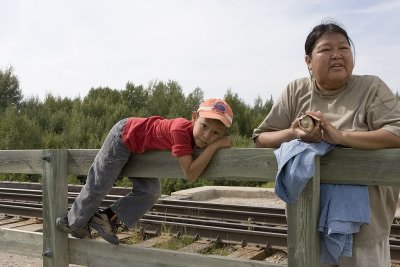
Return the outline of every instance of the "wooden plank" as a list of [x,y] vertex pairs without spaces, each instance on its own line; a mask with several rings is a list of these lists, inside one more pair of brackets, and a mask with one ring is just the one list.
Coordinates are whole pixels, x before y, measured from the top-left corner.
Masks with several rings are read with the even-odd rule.
[[319,266],[319,241],[317,227],[319,208],[320,167],[320,157],[315,157],[315,175],[309,180],[300,197],[295,203],[287,205],[287,216],[288,224],[287,229],[288,239],[288,267],[314,267]]
[[129,233],[118,233],[116,234],[119,240],[121,240],[129,238],[133,235]]
[[242,259],[255,260],[261,260],[265,258],[266,256],[266,252],[264,248],[257,246],[252,245],[248,245],[243,247],[239,245],[237,246],[239,246],[236,251],[235,251],[227,256],[227,257],[232,258]]
[[[379,184],[386,185],[400,185],[400,181],[397,176],[400,172],[400,164],[397,164],[400,156],[400,149],[363,150],[349,149],[334,149],[326,155],[321,158],[321,182],[326,183],[359,184],[375,185]],[[273,149],[253,148],[231,148],[218,151],[201,177],[211,179],[218,178],[263,181],[274,181],[276,176],[277,166],[275,157],[273,154]],[[172,157],[168,151],[154,151],[141,154],[135,154],[128,163],[123,172],[123,176],[151,177],[168,178],[184,178],[175,158]],[[68,150],[69,156],[69,163],[68,174],[85,175],[87,172],[98,150]]]
[[42,158],[43,150],[0,150],[0,173],[15,173],[38,174],[42,174]]
[[161,267],[206,267],[283,267],[287,265],[281,264],[268,263],[261,261],[250,260],[230,259],[226,257],[209,255],[186,253],[154,248],[145,248],[138,245],[130,246],[124,244],[117,246],[111,245],[107,242],[103,242],[87,239],[69,239],[69,258],[71,264],[90,266],[127,267]]
[[334,149],[321,158],[321,182],[326,183],[353,184],[382,185],[400,185],[400,181],[399,177],[400,171],[400,149],[363,150],[351,149]]
[[45,158],[43,162],[43,201],[43,266],[50,266],[65,267],[69,266],[68,251],[68,234],[56,229],[55,219],[67,213],[68,206],[67,197],[68,197],[67,174],[67,150],[45,150]]
[[15,229],[0,229],[0,251],[3,252],[16,254],[28,256],[32,257],[41,258],[42,256],[42,242],[43,238],[41,233],[28,232]]
[[[151,248],[145,248],[138,246],[131,246],[125,245],[113,246],[106,242],[101,242],[89,239],[81,239],[69,238],[69,250],[65,249],[69,254],[70,263],[87,266],[107,266],[112,267],[123,266],[160,267],[158,266],[169,267],[184,267],[188,266],[195,267],[273,267],[283,267],[287,265],[281,264],[267,263],[259,261],[247,260],[229,259],[225,257],[186,253],[180,253],[173,251]],[[43,238],[41,233],[36,233],[10,229],[0,229],[0,250],[4,252],[40,258],[42,257],[42,244]]]
[[208,248],[213,246],[215,242],[211,240],[207,239],[201,239],[189,244],[189,245],[179,249],[177,251],[181,252],[194,253],[199,253],[204,250]]
[[[400,170],[400,164],[398,164],[400,149],[363,150],[349,149],[335,149],[321,158],[321,182],[328,183],[361,184],[374,185],[378,184],[387,185],[400,185],[398,177]],[[231,148],[218,151],[202,177],[207,178],[219,178],[234,179],[238,178],[245,180],[261,180],[274,181],[276,173],[276,162],[272,149],[250,148]],[[166,151],[155,151],[142,154],[135,154],[125,168],[123,175],[129,176],[175,178],[184,178],[175,159]],[[41,162],[42,150],[0,150],[0,173],[27,173],[38,174],[42,173]],[[69,166],[68,173],[75,175],[86,175],[89,167],[98,151],[97,149],[83,150],[70,149],[68,153]]]
[[68,174],[73,175],[87,175],[89,168],[93,162],[95,157],[99,150],[97,149],[68,149]]
[[[29,218],[31,219],[23,220],[24,221],[19,220],[13,223],[12,223],[2,226],[2,228],[6,228],[9,229],[14,228],[18,228],[29,225],[36,224],[37,224],[38,221],[34,218]],[[21,228],[20,230],[22,230]]]
[[43,232],[43,227],[42,223],[35,223],[37,224],[25,225],[27,226],[18,227],[19,230],[27,231],[32,232]]
[[0,221],[0,225],[2,229],[3,228],[7,226],[9,224],[17,222],[21,219],[17,217],[10,217],[12,218],[7,217],[5,218],[4,218]]
[[[239,148],[232,148],[228,149],[222,149],[217,152],[201,177],[212,179],[220,178],[229,179],[239,179],[245,181],[271,181],[275,180],[277,165],[275,157],[273,153],[273,149]],[[177,159],[173,157],[169,151],[153,151],[142,154],[134,154],[122,172],[122,176],[145,177],[172,178],[184,178]],[[98,150],[68,150],[69,156],[69,162],[68,173],[76,175],[85,175],[87,172]],[[202,152],[198,150],[196,154]]]
[[159,244],[167,242],[175,238],[173,235],[161,235],[150,239],[148,239],[142,242],[138,243],[141,247],[152,247]]

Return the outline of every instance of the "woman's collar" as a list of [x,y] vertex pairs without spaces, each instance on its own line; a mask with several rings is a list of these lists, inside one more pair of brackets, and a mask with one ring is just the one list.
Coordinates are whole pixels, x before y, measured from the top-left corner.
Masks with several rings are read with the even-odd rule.
[[345,90],[348,86],[352,79],[352,75],[348,81],[347,81],[345,85],[337,89],[333,90],[321,90],[318,85],[315,78],[312,78],[313,90],[319,94],[321,96],[334,96],[340,93]]

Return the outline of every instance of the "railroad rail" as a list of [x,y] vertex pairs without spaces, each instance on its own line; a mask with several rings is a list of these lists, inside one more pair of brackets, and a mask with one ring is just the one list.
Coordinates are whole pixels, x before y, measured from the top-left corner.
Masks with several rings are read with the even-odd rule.
[[[147,231],[154,232],[159,232],[164,226],[174,233],[183,232],[195,236],[205,236],[210,239],[216,240],[218,239],[226,243],[235,244],[251,244],[266,248],[279,249],[281,250],[286,249],[286,219],[284,214],[284,210],[270,208],[208,203],[202,203],[190,201],[171,200],[160,198],[159,202],[140,220],[141,227]],[[30,189],[0,188],[0,207],[3,214],[11,215],[38,218],[42,217],[41,191],[36,189],[34,190]],[[107,206],[120,197],[117,195],[108,195],[102,203],[103,207]],[[77,194],[72,191],[69,195],[69,200],[72,203]]]
[[[192,236],[199,244],[199,239],[208,240],[207,244],[216,243],[233,244],[238,245],[242,248],[249,246],[254,248],[258,251],[262,250],[263,257],[257,253],[255,257],[262,260],[276,252],[287,250],[287,231],[286,218],[284,209],[250,206],[211,203],[180,200],[173,200],[165,198],[161,198],[154,206],[140,221],[138,229],[144,236],[154,238],[166,229],[174,236],[178,236],[182,233]],[[42,193],[40,184],[18,184],[8,183],[4,188],[0,182],[0,209],[2,214],[0,218],[0,227],[24,227],[21,229],[32,229],[39,232],[42,214]],[[400,263],[400,225],[393,223],[390,238],[392,262]],[[127,188],[114,188],[101,204],[105,208],[121,196],[129,192]],[[81,186],[70,186],[68,195],[69,203],[73,202]],[[126,230],[118,234],[122,242],[132,236]],[[208,246],[203,244],[202,249]]]

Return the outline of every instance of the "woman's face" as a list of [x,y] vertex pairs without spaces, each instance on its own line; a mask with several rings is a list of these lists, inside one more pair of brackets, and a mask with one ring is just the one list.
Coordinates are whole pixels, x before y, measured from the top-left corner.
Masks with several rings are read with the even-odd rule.
[[306,55],[306,63],[316,80],[318,86],[320,90],[334,90],[343,87],[349,79],[352,73],[354,66],[352,51],[347,39],[341,33],[326,33],[317,40],[314,48],[310,56]]

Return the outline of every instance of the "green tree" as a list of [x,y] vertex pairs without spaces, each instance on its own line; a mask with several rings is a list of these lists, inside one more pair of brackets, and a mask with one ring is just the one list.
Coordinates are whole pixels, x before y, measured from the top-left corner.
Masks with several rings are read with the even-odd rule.
[[0,149],[6,150],[33,149],[38,149],[42,147],[41,138],[41,132],[37,124],[33,122],[25,115],[21,115],[19,111],[16,107],[11,106],[6,109],[0,121]]
[[149,94],[150,94],[149,89],[144,89],[143,85],[135,86],[132,82],[128,82],[125,87],[125,89],[122,93],[122,98],[125,104],[128,108],[130,110],[131,110],[133,115],[139,117],[147,117],[150,115],[148,110]]
[[184,109],[185,105],[185,96],[183,92],[182,88],[178,82],[169,80],[167,83],[167,99],[169,106],[168,118],[184,117],[187,114],[183,114]]
[[204,94],[202,90],[198,87],[197,88],[192,91],[194,92],[189,93],[189,94],[186,99],[184,108],[182,116],[188,119],[191,119],[192,115],[192,112],[197,110],[200,104],[204,99]]
[[150,115],[157,115],[168,118],[173,118],[182,116],[182,109],[184,108],[185,98],[181,86],[177,82],[173,81],[168,81],[167,83],[161,82],[154,82],[150,85],[150,89],[151,93],[149,101],[149,107]]
[[122,92],[114,89],[98,87],[100,88],[92,88],[82,102],[79,108],[73,112],[73,116],[71,119],[71,126],[75,133],[70,133],[75,137],[80,138],[81,141],[79,145],[83,148],[100,148],[101,145],[107,133],[116,122],[123,118],[130,116],[132,113],[125,104],[122,98]]
[[270,111],[272,107],[274,102],[272,96],[264,103],[263,102],[260,96],[259,96],[255,99],[254,104],[254,106],[251,112],[252,123],[253,127],[254,128],[261,124],[261,123],[268,114]]
[[21,90],[19,87],[19,81],[16,75],[13,74],[13,67],[9,67],[4,70],[0,69],[0,110],[3,111],[10,105],[14,105],[18,106],[23,97],[22,94]]
[[251,111],[250,107],[240,98],[237,93],[233,93],[231,89],[228,89],[224,97],[225,101],[230,105],[233,111],[234,115],[233,122],[230,131],[233,134],[243,135],[246,136],[250,136],[254,128],[252,124],[251,115],[250,111]]

